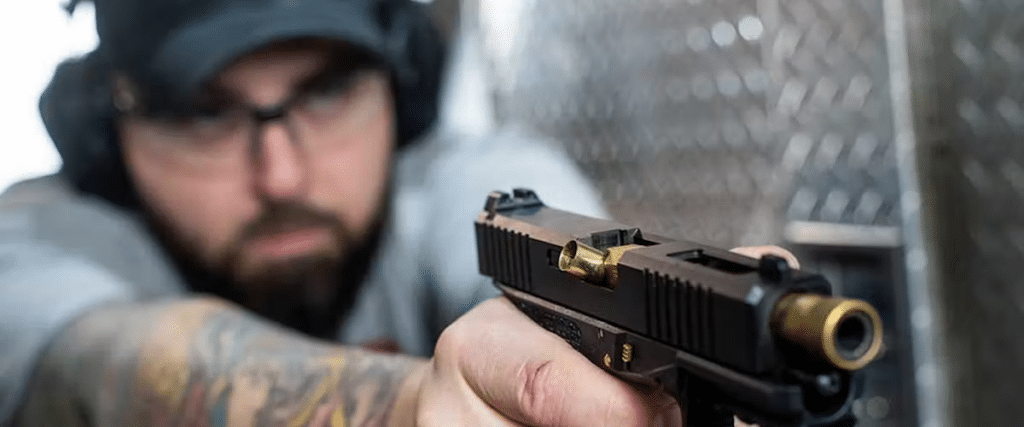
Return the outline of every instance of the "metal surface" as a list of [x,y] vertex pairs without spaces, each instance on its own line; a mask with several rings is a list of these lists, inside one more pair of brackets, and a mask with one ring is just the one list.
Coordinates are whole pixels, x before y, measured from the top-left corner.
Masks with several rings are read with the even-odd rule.
[[812,247],[800,245],[794,248],[803,268],[823,273],[833,284],[838,284],[842,294],[871,302],[877,309],[884,325],[884,341],[880,358],[868,366],[868,378],[864,397],[855,403],[854,411],[864,426],[901,426],[922,425],[917,422],[919,411],[915,386],[916,368],[910,363],[912,351],[909,322],[903,321],[908,300],[902,291],[904,283],[902,268],[904,264],[903,251],[899,248],[882,249],[861,247],[823,246]]
[[1019,391],[1024,375],[1024,280],[1021,273],[1024,262],[1024,147],[1020,143],[1024,133],[1024,4],[1009,1],[935,0],[927,2],[910,2],[907,9],[913,16],[907,20],[913,83],[914,122],[919,142],[917,154],[921,159],[922,205],[925,227],[935,244],[936,279],[942,290],[938,300],[945,315],[932,321],[945,338],[945,364],[949,378],[948,412],[954,426],[1019,425],[1024,417],[1024,406],[1019,404]]
[[[935,237],[937,228],[924,217],[935,215],[923,206],[922,172],[928,160],[919,154],[926,145],[920,144],[916,120],[927,116],[914,111],[914,92],[919,92],[911,65],[922,60],[919,49],[924,45],[930,45],[931,40],[920,38],[921,33],[914,39],[913,48],[908,27],[913,22],[920,23],[922,7],[913,0],[891,0],[885,2],[884,15],[891,79],[894,89],[890,91],[893,107],[894,137],[901,190],[902,234],[905,242],[902,261],[905,293],[894,298],[897,307],[903,307],[904,319],[910,319],[909,325],[905,322],[899,325],[910,330],[908,343],[903,343],[904,353],[912,355],[914,363],[912,372],[903,372],[899,378],[912,378],[915,392],[916,413],[919,425],[930,427],[950,425],[953,420],[950,409],[948,364],[942,356],[949,353],[940,328],[934,327],[944,319],[938,301],[942,286],[937,269],[940,244]],[[934,179],[928,182],[934,187]]]
[[769,102],[770,120],[778,129],[774,137],[785,146],[781,164],[786,174],[792,174],[791,189],[784,208],[787,220],[879,226],[899,226],[898,195],[893,138],[888,59],[886,53],[882,17],[882,0],[841,1],[764,0],[760,4],[770,42],[765,45],[765,58],[770,77]]
[[829,362],[840,369],[853,370],[861,369],[876,358],[882,346],[882,326],[879,315],[875,309],[863,301],[854,299],[795,294],[782,298],[777,304],[772,315],[772,328],[775,333],[816,352]]
[[494,78],[498,123],[524,123],[560,140],[597,182],[616,217],[667,234],[683,235],[717,244],[739,244],[779,240],[786,221],[820,222],[889,227],[899,225],[898,194],[881,0],[816,2],[764,0],[668,1],[482,1],[479,15]]
[[[783,149],[772,136],[766,115],[768,76],[761,58],[765,32],[753,2],[676,2],[599,0],[595,1],[484,1],[481,6],[482,26],[494,76],[495,101],[498,123],[524,123],[565,143],[567,150],[596,182],[616,219],[656,232],[722,244],[766,240],[778,231],[765,220],[750,215],[763,200],[787,196],[774,193],[772,183]],[[500,9],[505,8],[515,18],[495,18]]]

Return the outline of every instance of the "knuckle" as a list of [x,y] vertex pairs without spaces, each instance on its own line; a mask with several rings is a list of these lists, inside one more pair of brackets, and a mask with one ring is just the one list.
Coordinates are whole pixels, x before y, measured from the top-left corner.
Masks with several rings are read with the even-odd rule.
[[550,360],[537,363],[527,363],[519,370],[517,381],[519,385],[517,397],[517,401],[525,416],[540,425],[558,425],[562,424],[559,418],[559,411],[555,410],[561,406],[560,397],[560,387],[564,384],[559,384],[559,380],[554,382],[556,365]]
[[440,416],[439,411],[428,409],[421,409],[415,414],[415,427],[440,427],[445,425],[443,420]]
[[436,351],[449,351],[461,349],[467,345],[466,331],[465,324],[465,319],[459,319],[444,328],[438,338],[435,344]]
[[615,389],[609,389],[599,407],[603,410],[595,411],[594,422],[590,425],[599,426],[650,426],[658,418],[659,410],[658,411],[659,401],[653,394],[641,392],[624,383],[619,383],[620,387]]
[[611,397],[606,407],[602,425],[605,426],[648,426],[652,420],[651,413],[648,407],[646,406],[632,394],[619,394]]
[[433,355],[433,362],[432,371],[444,378],[464,378],[468,375],[471,382],[480,375],[473,374],[478,372],[482,361],[474,354],[480,350],[474,347],[472,337],[468,334],[466,326],[454,323],[444,330],[437,340]]

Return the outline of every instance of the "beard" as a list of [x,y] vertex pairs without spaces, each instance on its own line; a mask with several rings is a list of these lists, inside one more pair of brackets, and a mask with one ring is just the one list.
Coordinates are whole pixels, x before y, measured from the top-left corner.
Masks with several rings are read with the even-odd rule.
[[[266,201],[258,217],[243,227],[236,237],[211,264],[199,255],[198,245],[180,238],[167,221],[151,210],[146,210],[151,230],[163,244],[190,289],[196,293],[212,295],[234,302],[271,321],[311,336],[323,339],[335,339],[340,325],[351,311],[377,251],[383,239],[385,223],[390,209],[390,184],[362,238],[357,240],[358,233],[334,215],[297,202]],[[246,245],[263,237],[303,228],[322,228],[328,230],[333,238],[333,245],[304,255],[286,259],[260,263],[253,262],[245,251]]]

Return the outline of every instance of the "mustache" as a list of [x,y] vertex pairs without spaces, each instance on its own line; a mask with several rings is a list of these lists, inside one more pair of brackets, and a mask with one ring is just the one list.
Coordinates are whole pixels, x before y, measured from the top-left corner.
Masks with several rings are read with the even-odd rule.
[[244,226],[240,232],[237,241],[239,243],[255,240],[261,237],[307,228],[320,227],[325,227],[335,230],[344,230],[343,226],[337,218],[329,213],[303,204],[291,202],[267,202],[259,216]]

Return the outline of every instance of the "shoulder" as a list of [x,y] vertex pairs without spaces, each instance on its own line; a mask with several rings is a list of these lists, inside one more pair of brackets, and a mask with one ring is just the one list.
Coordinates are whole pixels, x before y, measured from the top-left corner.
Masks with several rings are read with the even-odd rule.
[[168,297],[180,294],[180,284],[142,228],[130,215],[100,200],[83,196],[58,175],[18,182],[0,195],[0,344],[0,426],[13,411],[36,365],[36,358],[54,335],[81,314],[107,303]]
[[422,145],[413,147],[399,162],[398,180],[432,195],[431,205],[442,211],[469,209],[474,214],[481,209],[488,193],[495,190],[506,191],[519,187],[533,189],[549,205],[592,216],[607,217],[605,210],[592,183],[556,141],[516,128],[506,128],[492,133],[476,135],[449,133],[434,135]]
[[13,184],[0,194],[0,208],[18,204],[34,203],[49,200],[66,199],[73,198],[74,194],[68,182],[59,175],[53,174],[24,180]]
[[162,250],[138,215],[95,197],[80,193],[65,179],[58,174],[23,181],[13,185],[0,195],[0,244],[42,248],[56,256],[71,258],[94,265],[135,286],[142,296],[176,292],[182,288],[179,278]]
[[39,221],[51,221],[59,217],[67,217],[84,214],[85,218],[75,217],[73,223],[83,223],[87,219],[96,219],[100,221],[99,225],[110,223],[118,223],[131,224],[135,223],[134,218],[128,212],[98,198],[80,193],[65,177],[55,174],[19,181],[0,194],[0,213],[9,214],[29,211],[45,214],[36,218]]
[[59,175],[51,175],[27,180],[14,184],[0,196],[0,213],[8,224],[19,224],[19,228],[9,226],[4,228],[8,235],[15,232],[22,236],[54,242],[70,244],[82,237],[103,233],[108,238],[130,237],[137,238],[144,234],[142,227],[133,214],[97,198],[85,195],[75,190],[69,182]]

